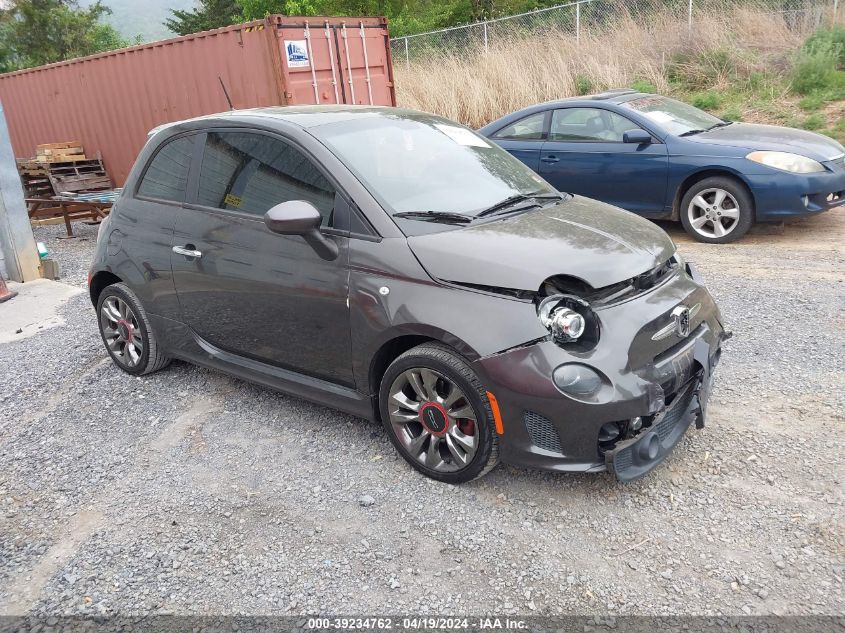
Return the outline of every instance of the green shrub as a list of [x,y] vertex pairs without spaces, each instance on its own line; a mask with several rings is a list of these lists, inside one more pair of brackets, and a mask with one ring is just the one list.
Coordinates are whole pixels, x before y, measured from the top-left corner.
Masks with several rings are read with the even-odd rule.
[[837,57],[837,65],[840,67],[845,66],[845,26],[840,25],[836,25],[828,28],[822,28],[818,30],[804,42],[803,50],[812,53],[818,50],[836,50],[838,54]]
[[804,48],[799,52],[793,70],[791,84],[793,92],[802,95],[809,95],[826,91],[834,88],[842,82],[841,73],[837,70],[841,46],[828,42],[819,42],[812,49]]
[[586,76],[580,75],[575,78],[575,86],[576,94],[580,96],[587,95],[593,92],[593,83],[591,79]]
[[632,89],[638,92],[649,93],[656,93],[657,89],[655,85],[651,82],[646,80],[638,79],[633,81],[631,85]]
[[826,126],[826,121],[824,117],[819,113],[815,113],[806,118],[801,124],[800,127],[807,130],[818,130]]
[[708,92],[696,94],[692,96],[691,102],[695,107],[707,110],[714,110],[720,107],[722,103],[722,96],[714,91],[708,91]]

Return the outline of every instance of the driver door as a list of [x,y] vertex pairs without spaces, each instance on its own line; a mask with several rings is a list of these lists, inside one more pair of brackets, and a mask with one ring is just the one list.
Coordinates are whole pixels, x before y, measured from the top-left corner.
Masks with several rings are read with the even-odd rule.
[[543,144],[539,157],[539,173],[558,190],[577,194],[603,201],[646,216],[661,216],[665,210],[668,181],[668,157],[666,146],[656,139],[647,144],[625,143],[623,137],[625,131],[640,128],[624,116],[604,109],[578,106],[553,110],[548,138]]

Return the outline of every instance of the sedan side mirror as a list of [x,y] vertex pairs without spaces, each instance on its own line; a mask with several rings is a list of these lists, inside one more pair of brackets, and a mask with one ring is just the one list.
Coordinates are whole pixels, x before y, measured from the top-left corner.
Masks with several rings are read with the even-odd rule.
[[652,137],[650,133],[642,129],[634,129],[623,132],[623,140],[625,143],[642,144],[647,144],[652,142]]
[[323,235],[320,231],[322,216],[318,209],[309,202],[301,200],[294,200],[280,203],[268,210],[264,216],[264,223],[270,231],[284,235],[301,235],[305,240],[317,253],[322,258],[330,261],[337,258],[339,251],[337,244]]

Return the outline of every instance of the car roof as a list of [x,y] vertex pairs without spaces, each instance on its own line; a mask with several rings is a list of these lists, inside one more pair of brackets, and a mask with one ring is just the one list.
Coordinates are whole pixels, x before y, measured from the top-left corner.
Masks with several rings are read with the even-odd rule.
[[384,116],[388,114],[393,117],[408,118],[415,118],[422,115],[431,116],[416,110],[383,106],[334,105],[280,106],[262,107],[227,111],[164,124],[157,127],[149,132],[149,137],[164,129],[183,124],[201,121],[212,122],[217,121],[222,122],[255,123],[257,119],[281,121],[304,128],[357,119]]
[[549,101],[538,105],[546,106],[553,105],[561,105],[575,103],[582,105],[586,102],[603,102],[616,104],[620,104],[637,98],[655,96],[651,94],[629,89],[615,89],[596,94],[573,97],[557,100]]

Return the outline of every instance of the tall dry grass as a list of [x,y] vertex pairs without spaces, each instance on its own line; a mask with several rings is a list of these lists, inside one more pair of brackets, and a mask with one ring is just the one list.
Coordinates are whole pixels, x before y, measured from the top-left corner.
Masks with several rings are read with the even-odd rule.
[[779,65],[788,66],[790,55],[812,31],[811,25],[787,25],[785,17],[753,6],[745,6],[698,12],[691,33],[684,15],[662,12],[642,18],[621,11],[604,31],[583,32],[579,42],[573,35],[557,32],[508,37],[494,41],[487,52],[480,48],[439,53],[431,51],[413,56],[409,65],[402,59],[395,60],[396,88],[399,105],[436,113],[478,128],[508,112],[539,102],[572,96],[588,81],[593,90],[630,86],[635,81],[647,81],[663,93],[669,89],[669,78],[680,76],[695,89],[727,90],[740,78],[759,70],[771,70]]

